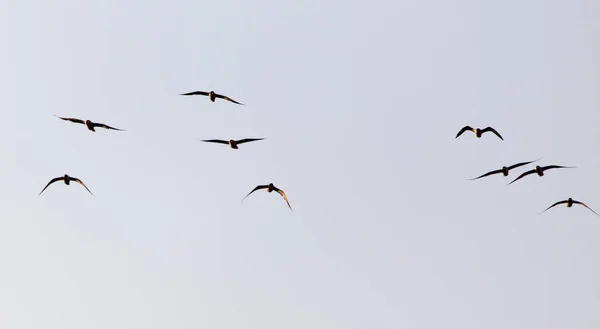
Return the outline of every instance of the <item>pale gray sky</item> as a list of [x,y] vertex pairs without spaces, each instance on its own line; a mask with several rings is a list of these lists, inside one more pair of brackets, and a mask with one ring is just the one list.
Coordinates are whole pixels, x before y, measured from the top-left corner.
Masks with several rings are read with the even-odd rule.
[[[588,0],[430,1],[155,1],[9,1],[0,2],[0,108],[2,112],[0,185],[0,327],[13,329],[236,328],[360,329],[369,328],[543,329],[600,328],[600,218],[582,207],[558,207],[542,215],[535,215],[554,202],[572,196],[599,211],[600,69],[600,2]],[[523,170],[472,182],[464,180],[497,168],[542,157],[540,164],[570,165],[578,168],[549,171],[543,179],[533,175],[508,187],[504,185]],[[53,114],[102,122],[128,131],[87,131],[84,126],[58,120]],[[224,145],[201,143],[197,139],[269,137],[233,151]],[[177,94],[195,90],[214,90],[230,96],[247,106]],[[77,185],[56,184],[37,196],[49,179],[66,173],[81,178],[96,196]],[[294,213],[278,195],[261,191],[239,202],[254,186],[272,182],[287,192]],[[491,135],[453,137],[465,125],[496,127],[506,141]]]

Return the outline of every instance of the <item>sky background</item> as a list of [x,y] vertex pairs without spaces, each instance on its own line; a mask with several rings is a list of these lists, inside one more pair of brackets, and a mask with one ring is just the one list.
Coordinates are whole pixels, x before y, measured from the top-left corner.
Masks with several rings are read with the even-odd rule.
[[[453,328],[461,329],[600,328],[600,218],[583,207],[557,207],[537,217],[539,211],[570,196],[600,212],[600,152],[600,2],[591,0],[423,1],[311,0],[295,1],[21,1],[0,1],[0,95],[2,160],[0,164],[0,327],[13,329],[236,328],[276,329]],[[507,187],[505,183],[533,165],[512,172],[475,181],[465,180],[499,167],[543,157],[539,164],[578,166],[531,176]],[[101,122],[127,131],[87,130],[84,126],[56,119],[53,114]],[[233,150],[224,145],[203,143],[197,139],[269,137]],[[178,94],[198,89],[226,94],[247,106]],[[78,186],[58,183],[37,195],[51,178],[66,174],[81,178],[95,195]],[[254,186],[271,182],[286,192],[294,213],[276,193],[258,192],[240,201]],[[454,139],[462,126],[495,127],[506,140],[487,134],[478,140],[471,132]]]

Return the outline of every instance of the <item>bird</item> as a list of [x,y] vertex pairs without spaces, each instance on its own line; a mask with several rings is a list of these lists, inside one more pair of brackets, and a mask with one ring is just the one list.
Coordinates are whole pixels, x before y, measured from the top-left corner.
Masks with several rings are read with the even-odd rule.
[[241,103],[240,103],[226,96],[218,94],[213,91],[208,92],[200,91],[195,91],[186,93],[182,94],[179,95],[183,95],[185,96],[196,95],[201,95],[208,96],[211,102],[215,102],[216,97],[217,98],[221,98],[225,100],[227,100],[240,105],[246,105]]
[[238,145],[241,144],[254,141],[259,141],[264,139],[266,138],[245,138],[247,139],[235,140],[232,139],[228,141],[217,139],[206,140],[202,140],[200,141],[207,142],[218,143],[223,144],[227,144],[233,149],[238,149]]
[[543,211],[539,213],[538,214],[538,215],[544,212],[557,205],[565,203],[568,208],[572,207],[574,203],[575,204],[578,204],[583,206],[587,208],[595,214],[599,216],[600,216],[600,215],[593,210],[585,204],[579,201],[573,200],[572,198],[568,198],[567,200],[560,201],[555,203]]
[[518,163],[508,167],[504,166],[500,169],[492,171],[489,172],[478,177],[470,179],[468,180],[474,180],[489,176],[490,175],[499,174],[497,173],[502,173],[504,177],[508,176],[510,170],[511,170],[518,167],[529,164],[536,161],[538,161],[542,158],[535,160],[531,161]]
[[70,185],[70,182],[73,181],[80,183],[83,187],[85,187],[88,192],[93,195],[93,194],[81,180],[77,178],[69,176],[70,175],[65,174],[64,176],[53,178],[44,188],[37,196],[41,195],[44,190],[53,183],[58,181],[63,180],[66,185]]
[[486,132],[492,132],[496,135],[502,140],[503,140],[503,138],[495,129],[491,127],[487,127],[483,129],[476,128],[476,129],[473,128],[469,126],[464,126],[458,133],[455,138],[457,138],[466,131],[470,131],[474,132],[477,138],[481,138],[482,134]]
[[509,185],[522,178],[526,176],[535,173],[537,173],[539,177],[544,176],[544,171],[551,169],[562,168],[574,168],[576,167],[571,167],[555,165],[551,165],[543,167],[537,166],[535,168],[523,173],[515,179],[508,184],[506,185]]
[[251,192],[242,199],[242,201],[255,191],[262,189],[267,189],[267,192],[272,193],[270,192],[274,191],[280,194],[286,202],[291,211],[294,211],[289,203],[288,199],[283,190],[280,189],[274,186],[273,183],[271,183],[267,185],[259,185],[254,188]]
[[67,118],[54,115],[57,117],[63,120],[70,121],[75,123],[79,123],[83,124],[91,131],[95,132],[96,127],[108,129],[120,131],[124,131],[123,129],[119,129],[109,126],[105,124],[92,122],[91,120],[83,120],[75,118]]

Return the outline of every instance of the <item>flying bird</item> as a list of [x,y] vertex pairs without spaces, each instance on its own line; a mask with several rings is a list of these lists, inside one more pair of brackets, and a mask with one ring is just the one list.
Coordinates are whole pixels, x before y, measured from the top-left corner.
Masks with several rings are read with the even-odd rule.
[[595,214],[599,216],[600,216],[600,215],[593,210],[585,204],[579,201],[573,200],[572,198],[568,198],[567,200],[560,201],[555,203],[543,211],[538,214],[538,215],[544,212],[557,205],[565,203],[568,208],[569,208],[573,206],[573,204],[578,204],[583,206],[587,208]]
[[576,167],[571,167],[555,165],[551,165],[543,167],[537,166],[533,169],[523,173],[511,182],[507,185],[509,185],[522,178],[526,176],[535,173],[537,173],[539,177],[544,176],[544,171],[551,169],[564,168],[574,168]]
[[270,192],[274,191],[280,194],[286,202],[289,208],[293,211],[285,194],[284,191],[274,186],[272,182],[268,185],[259,185],[252,190],[247,196],[242,199],[242,201],[255,191],[262,189],[267,189],[267,192],[272,193]]
[[44,188],[38,195],[38,196],[49,186],[53,183],[58,181],[63,180],[66,185],[70,185],[70,182],[73,181],[80,183],[83,187],[85,187],[88,192],[93,195],[93,194],[81,180],[77,178],[69,176],[66,173],[64,176],[53,178]]
[[200,140],[204,142],[218,143],[223,144],[227,144],[233,149],[238,149],[238,145],[241,144],[254,141],[259,141],[264,139],[266,138],[246,138],[248,139],[236,140],[231,139],[229,141],[217,139],[205,140]]
[[215,102],[215,99],[218,98],[224,99],[240,105],[245,105],[243,104],[238,102],[224,95],[222,95],[218,94],[213,91],[208,92],[200,91],[193,91],[195,92],[190,92],[179,95],[191,96],[189,95],[199,95],[208,96],[210,100],[210,101]]
[[474,132],[477,138],[481,138],[482,134],[486,132],[491,132],[498,136],[501,140],[503,140],[502,136],[493,128],[491,127],[487,127],[483,129],[476,128],[476,129],[473,128],[469,126],[464,126],[458,133],[455,138],[457,138],[461,135],[466,131],[470,131]]
[[532,163],[533,162],[538,161],[542,158],[535,160],[526,162],[518,163],[508,167],[504,166],[500,169],[492,171],[491,171],[478,177],[470,179],[468,180],[474,180],[500,173],[504,174],[502,175],[504,176],[508,176],[510,170],[511,170],[518,167]]
[[57,117],[63,120],[70,121],[76,123],[84,124],[88,129],[94,132],[96,127],[114,130],[120,131],[124,131],[125,130],[115,128],[101,123],[97,123],[93,122],[90,120],[83,120],[75,118],[67,118],[61,117],[54,115]]

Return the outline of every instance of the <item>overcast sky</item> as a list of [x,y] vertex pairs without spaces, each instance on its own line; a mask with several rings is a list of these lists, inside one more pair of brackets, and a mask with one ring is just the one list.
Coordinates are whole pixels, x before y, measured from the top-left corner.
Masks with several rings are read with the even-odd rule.
[[[600,218],[581,206],[556,207],[541,215],[535,215],[555,202],[572,196],[600,212],[600,20],[600,2],[591,0],[425,1],[332,0],[272,1],[221,0],[217,1],[0,1],[0,95],[2,160],[0,164],[0,327],[14,329],[123,329],[127,328],[320,329],[409,328],[413,329],[600,328]],[[90,132],[82,125],[60,120],[52,115],[89,119],[127,130]],[[543,157],[539,162],[512,171],[508,177],[497,175],[474,181],[465,180],[498,168]],[[507,187],[508,181],[536,164],[576,166],[527,177]],[[226,145],[203,143],[197,139],[239,139],[250,137],[269,137],[233,150]],[[287,193],[293,213],[278,194],[259,191],[240,202],[256,185],[273,183]],[[497,128],[504,141],[491,134],[454,136],[465,125]],[[95,196],[77,184],[56,183],[37,196],[50,179],[67,174],[82,179]],[[217,91],[247,106],[200,96],[178,96],[193,90]]]

